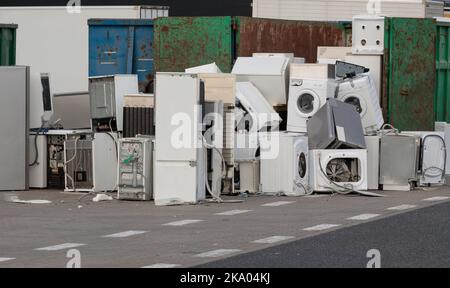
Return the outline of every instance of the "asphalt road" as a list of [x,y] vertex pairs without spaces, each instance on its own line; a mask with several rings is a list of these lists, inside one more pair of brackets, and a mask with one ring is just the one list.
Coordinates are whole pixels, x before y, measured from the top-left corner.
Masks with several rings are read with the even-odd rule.
[[[237,256],[215,262],[205,264],[199,267],[242,268],[260,267],[275,268],[284,267],[288,268],[297,267],[330,267],[334,268],[343,267],[351,267],[360,268],[367,267],[368,262],[378,256],[381,267],[450,267],[450,203],[444,203],[371,222],[331,232],[258,251]],[[373,254],[367,255],[368,251],[377,248],[379,255]]]
[[[74,258],[73,249],[79,251],[80,267],[136,268],[145,267],[192,267],[200,265],[211,267],[364,267],[369,260],[366,256],[368,249],[380,249],[382,267],[423,267],[450,266],[448,249],[449,237],[450,190],[447,186],[404,192],[381,191],[386,197],[337,196],[321,195],[309,197],[262,197],[254,196],[247,198],[232,197],[227,199],[241,199],[243,203],[209,203],[169,207],[156,207],[153,202],[110,201],[94,203],[89,195],[46,190],[35,190],[23,192],[0,193],[0,267],[66,267]],[[51,204],[24,204],[11,202],[11,195],[21,200],[48,200]]]

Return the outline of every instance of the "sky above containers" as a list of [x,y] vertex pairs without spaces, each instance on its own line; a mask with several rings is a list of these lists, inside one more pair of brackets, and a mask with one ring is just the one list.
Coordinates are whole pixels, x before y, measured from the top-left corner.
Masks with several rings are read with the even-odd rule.
[[[82,5],[159,5],[170,6],[170,14],[173,16],[251,16],[252,10],[251,6],[252,0],[80,0]],[[0,0],[0,6],[65,6],[69,0]]]

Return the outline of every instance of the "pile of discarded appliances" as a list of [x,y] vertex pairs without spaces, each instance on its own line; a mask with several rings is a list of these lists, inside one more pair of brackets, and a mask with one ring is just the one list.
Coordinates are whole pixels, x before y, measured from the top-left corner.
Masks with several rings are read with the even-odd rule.
[[[305,63],[304,58],[296,58],[293,53],[256,53],[250,57],[238,57],[231,73],[222,73],[215,63],[189,68],[184,73],[158,72],[155,78],[155,94],[139,94],[137,75],[118,75],[89,78],[90,131],[68,133],[55,139],[50,153],[55,159],[51,170],[64,175],[65,190],[90,192],[117,191],[119,200],[154,200],[156,205],[194,204],[204,201],[223,201],[222,196],[246,194],[300,196],[315,193],[353,193],[369,196],[382,196],[376,190],[398,190],[407,191],[421,186],[443,185],[450,170],[446,147],[450,140],[450,126],[444,123],[437,123],[435,132],[401,132],[385,123],[380,105],[380,80],[382,41],[364,39],[356,41],[353,47],[318,47],[318,63]],[[382,22],[370,18],[364,27],[378,27]],[[32,139],[38,147],[37,136]]]

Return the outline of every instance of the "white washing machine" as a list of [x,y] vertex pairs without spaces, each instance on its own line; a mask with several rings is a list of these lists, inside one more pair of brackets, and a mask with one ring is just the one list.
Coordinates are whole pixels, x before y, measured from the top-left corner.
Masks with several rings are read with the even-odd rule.
[[345,80],[339,83],[337,98],[338,99],[346,103],[354,105],[358,113],[360,114],[365,134],[372,135],[383,126],[384,122],[382,111],[380,106],[379,97],[374,83],[369,75],[363,75],[355,78]]
[[311,117],[325,104],[328,98],[334,98],[336,90],[336,82],[332,79],[291,79],[288,106],[288,114],[287,131],[305,133],[307,132],[307,120]]
[[309,186],[308,151],[308,138],[306,134],[282,132],[273,132],[278,134],[279,138],[277,150],[278,157],[270,157],[266,159],[262,153],[261,158],[261,175],[262,193],[272,195],[281,193],[287,196],[299,196],[311,193]]
[[364,191],[368,189],[367,162],[367,149],[350,149],[348,150],[310,150],[309,160],[310,176],[310,185],[313,191],[320,192],[343,191],[349,189],[359,191]]
[[420,173],[419,184],[420,186],[439,185],[445,184],[445,175],[447,152],[444,132],[430,132],[408,131],[401,134],[413,135],[417,135],[421,137],[421,154],[419,167]]
[[375,85],[379,98],[382,90],[381,84],[382,82],[382,68],[383,66],[382,55],[360,55],[350,54],[346,56],[344,61],[350,63],[363,66],[369,69],[369,73]]

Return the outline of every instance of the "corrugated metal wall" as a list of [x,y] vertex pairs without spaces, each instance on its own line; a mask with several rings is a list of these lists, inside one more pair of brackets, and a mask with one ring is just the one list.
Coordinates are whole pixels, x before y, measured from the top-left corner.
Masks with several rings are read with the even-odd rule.
[[[253,5],[253,17],[299,20],[332,21],[351,20],[353,16],[371,13],[368,9],[369,0],[254,0]],[[443,16],[443,3],[434,2],[434,5],[425,5],[425,1],[420,0],[398,1],[381,1],[380,9],[377,14],[379,14],[391,17],[403,17],[422,18],[426,16],[431,17],[438,17]]]

